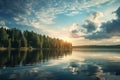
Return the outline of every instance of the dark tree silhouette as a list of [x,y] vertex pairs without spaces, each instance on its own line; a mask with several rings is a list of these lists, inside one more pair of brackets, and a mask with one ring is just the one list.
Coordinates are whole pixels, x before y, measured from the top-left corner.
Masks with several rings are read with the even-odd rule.
[[54,48],[59,49],[68,49],[72,48],[72,44],[70,43],[57,38],[52,38],[48,36],[44,35],[38,34],[32,31],[31,32],[26,30],[26,31],[21,32],[21,31],[15,28],[11,29],[0,28],[0,47],[17,48],[26,47],[31,48],[50,49]]

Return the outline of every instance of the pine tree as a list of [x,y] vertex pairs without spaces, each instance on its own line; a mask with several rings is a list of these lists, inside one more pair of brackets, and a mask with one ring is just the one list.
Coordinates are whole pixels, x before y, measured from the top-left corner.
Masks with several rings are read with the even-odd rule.
[[5,30],[2,26],[2,28],[0,28],[0,46],[3,47],[8,47],[8,35],[6,31],[6,28]]

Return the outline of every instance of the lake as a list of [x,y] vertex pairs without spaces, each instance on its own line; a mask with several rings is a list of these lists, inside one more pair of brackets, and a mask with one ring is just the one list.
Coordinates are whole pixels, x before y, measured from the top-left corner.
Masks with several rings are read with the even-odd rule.
[[4,51],[0,51],[0,80],[120,80],[120,51],[119,49],[105,48],[107,49],[91,48],[75,48],[77,49],[63,51],[59,50],[42,50],[26,51],[12,50]]

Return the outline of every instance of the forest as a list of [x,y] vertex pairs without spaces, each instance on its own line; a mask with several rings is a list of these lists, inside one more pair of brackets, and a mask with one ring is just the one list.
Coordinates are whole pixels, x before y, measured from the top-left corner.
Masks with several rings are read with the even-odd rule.
[[72,48],[72,44],[66,41],[56,38],[52,38],[48,36],[35,33],[36,32],[25,30],[27,31],[22,31],[18,29],[14,28],[10,29],[6,29],[2,27],[0,29],[0,48],[33,48],[44,49],[48,48],[47,49],[57,48],[55,49],[68,49]]

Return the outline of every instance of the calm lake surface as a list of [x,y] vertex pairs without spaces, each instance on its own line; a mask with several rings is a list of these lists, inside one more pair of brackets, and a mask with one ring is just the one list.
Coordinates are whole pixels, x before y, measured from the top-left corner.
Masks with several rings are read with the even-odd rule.
[[103,49],[95,48],[81,49],[77,48],[70,51],[51,50],[45,50],[27,51],[19,51],[15,50],[11,51],[0,51],[0,80],[120,80],[120,50],[118,49]]

